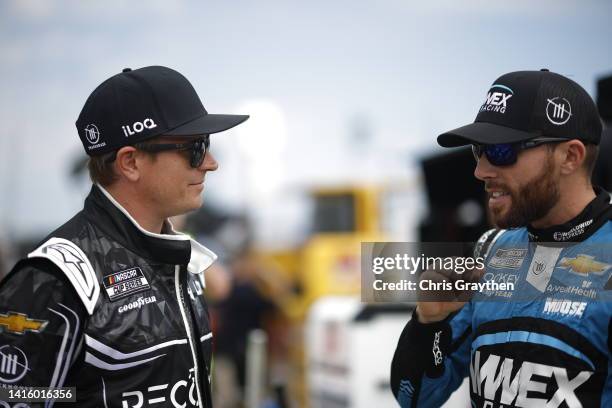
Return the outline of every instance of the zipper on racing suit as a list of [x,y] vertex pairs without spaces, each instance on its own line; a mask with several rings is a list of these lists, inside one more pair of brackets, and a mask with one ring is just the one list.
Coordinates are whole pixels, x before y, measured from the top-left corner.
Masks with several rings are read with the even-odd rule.
[[198,364],[198,360],[195,339],[195,335],[194,328],[188,316],[189,310],[185,300],[185,294],[183,289],[181,269],[180,265],[175,265],[175,289],[179,306],[187,334],[187,336],[191,351],[194,364],[194,378],[198,399],[198,404],[200,408],[209,408],[203,405],[204,400],[202,397],[200,383],[200,374]]

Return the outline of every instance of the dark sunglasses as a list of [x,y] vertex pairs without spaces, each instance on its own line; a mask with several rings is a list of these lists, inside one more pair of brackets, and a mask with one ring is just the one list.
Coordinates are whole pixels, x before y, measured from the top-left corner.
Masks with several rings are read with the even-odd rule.
[[147,144],[139,147],[140,150],[154,153],[158,152],[174,150],[185,151],[190,151],[190,166],[194,168],[200,167],[203,162],[210,145],[209,135],[204,135],[203,137],[186,143],[153,144]]
[[[177,150],[180,151],[188,151],[190,155],[189,163],[192,168],[197,168],[201,166],[210,147],[210,139],[209,135],[203,135],[203,137],[197,139],[189,142],[183,143],[148,144],[144,144],[137,146],[138,149],[144,151],[154,153],[165,151]],[[115,154],[110,158],[109,163],[117,159]]]
[[518,158],[518,154],[523,150],[536,147],[543,144],[552,143],[558,143],[566,141],[568,139],[542,137],[540,138],[536,138],[522,142],[516,143],[488,144],[472,144],[472,150],[474,157],[477,162],[484,153],[489,162],[496,166],[507,166],[515,164]]

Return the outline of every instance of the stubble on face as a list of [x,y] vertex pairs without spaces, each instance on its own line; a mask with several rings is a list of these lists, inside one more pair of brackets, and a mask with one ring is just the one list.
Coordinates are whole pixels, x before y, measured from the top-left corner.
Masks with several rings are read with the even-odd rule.
[[193,170],[186,162],[185,157],[181,157],[175,152],[165,152],[151,158],[150,165],[146,170],[141,189],[143,198],[150,210],[163,219],[173,216],[185,214],[198,209],[202,204],[202,187],[190,184],[190,182],[203,178],[200,174],[194,176]]
[[[552,155],[548,154],[545,164],[542,168],[541,172],[534,177],[528,182],[517,190],[507,189],[511,199],[510,209],[492,208],[491,211],[492,222],[499,228],[504,229],[522,227],[527,225],[546,216],[559,200],[560,194],[559,182],[555,174],[555,169]],[[506,187],[498,183],[487,183],[487,188],[492,187]]]

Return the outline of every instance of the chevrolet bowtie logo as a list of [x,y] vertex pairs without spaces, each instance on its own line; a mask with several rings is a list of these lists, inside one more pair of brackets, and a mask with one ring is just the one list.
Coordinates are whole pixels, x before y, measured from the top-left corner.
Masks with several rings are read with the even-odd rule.
[[560,263],[560,266],[566,268],[570,268],[573,272],[581,274],[587,274],[592,272],[600,274],[607,270],[611,265],[604,263],[596,261],[592,256],[580,254],[573,258],[563,258]]
[[44,320],[30,319],[25,314],[13,312],[8,312],[8,314],[0,314],[0,327],[3,327],[6,332],[23,335],[27,331],[31,331],[35,333],[40,333],[46,326],[48,322]]

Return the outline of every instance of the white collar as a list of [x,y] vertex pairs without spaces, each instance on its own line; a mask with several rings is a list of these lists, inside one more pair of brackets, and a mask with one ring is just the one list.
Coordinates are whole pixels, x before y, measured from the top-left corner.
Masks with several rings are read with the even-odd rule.
[[161,239],[183,241],[189,240],[191,245],[191,253],[189,262],[187,268],[191,273],[196,274],[200,273],[212,265],[218,257],[214,252],[199,243],[186,234],[174,230],[171,222],[167,219],[163,221],[169,228],[172,234],[159,234],[148,231],[141,227],[138,223],[121,204],[115,200],[113,196],[100,185],[97,182],[96,185],[115,207],[121,211],[133,224],[140,232],[148,236]]

